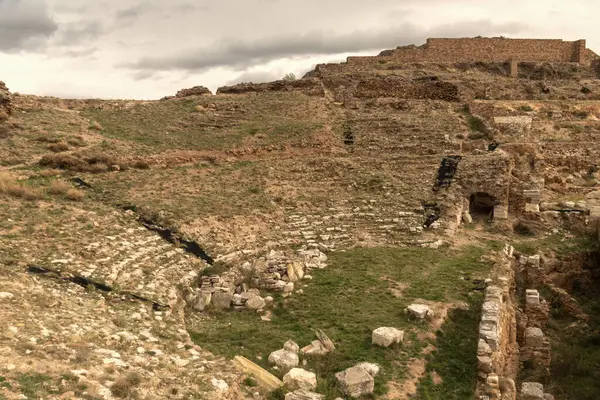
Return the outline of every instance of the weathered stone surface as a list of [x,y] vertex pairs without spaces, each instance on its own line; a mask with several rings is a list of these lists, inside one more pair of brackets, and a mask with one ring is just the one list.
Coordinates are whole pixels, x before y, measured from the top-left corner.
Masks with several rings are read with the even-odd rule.
[[526,203],[525,206],[524,212],[536,213],[540,212],[540,208],[539,204]]
[[374,378],[362,368],[355,366],[338,373],[335,375],[341,390],[347,395],[356,398],[373,393],[374,387]]
[[291,390],[303,389],[306,390],[312,390],[316,389],[317,383],[317,379],[316,375],[312,372],[299,368],[293,368],[283,377],[283,381],[287,388]]
[[321,329],[317,329],[315,333],[318,339],[322,344],[328,351],[333,351],[335,350],[335,346],[333,342]]
[[406,311],[411,315],[419,319],[431,318],[434,314],[432,310],[431,310],[429,306],[422,304],[412,304],[407,307]]
[[283,385],[283,382],[273,375],[256,364],[244,357],[240,356],[236,356],[233,361],[235,365],[245,373],[253,376],[259,384],[268,390],[272,391],[278,388]]
[[401,343],[404,336],[404,332],[395,328],[391,327],[381,327],[376,329],[372,333],[372,344],[384,347],[388,347],[395,343]]
[[525,342],[527,346],[534,347],[540,347],[544,345],[544,334],[540,328],[530,327],[525,330]]
[[305,390],[296,390],[296,391],[288,393],[285,396],[285,400],[324,400],[325,396],[321,394],[316,393]]
[[283,349],[291,352],[295,354],[298,354],[299,348],[298,344],[291,340],[288,340],[288,341],[284,343]]
[[215,308],[220,309],[229,309],[231,306],[232,296],[230,293],[221,291],[217,291],[213,293],[212,298],[212,303]]
[[310,344],[306,346],[301,349],[301,353],[307,355],[324,355],[330,352],[329,351],[319,340],[315,340]]
[[264,308],[266,304],[265,300],[261,297],[260,296],[256,296],[251,298],[246,302],[246,307],[256,310]]
[[467,211],[464,211],[462,215],[462,221],[466,224],[471,224],[473,221],[471,214]]
[[208,95],[212,95],[211,91],[207,88],[203,86],[193,86],[195,87],[180,90],[176,93],[176,97],[181,98],[191,96]]
[[523,382],[521,392],[521,396],[523,400],[544,400],[544,392],[543,385],[539,383],[531,382]]
[[283,349],[281,349],[271,353],[268,358],[269,363],[274,364],[278,367],[284,372],[287,372],[293,368],[299,366],[299,360],[298,355],[290,351]]
[[200,290],[198,290],[197,293],[195,300],[193,304],[193,307],[195,310],[204,311],[208,306],[211,302],[212,297],[212,293]]
[[540,303],[540,296],[538,291],[534,289],[527,289],[526,292],[526,305],[531,306],[539,305]]
[[355,366],[364,369],[367,373],[373,377],[375,377],[379,374],[380,370],[380,366],[374,363],[363,362],[358,364]]

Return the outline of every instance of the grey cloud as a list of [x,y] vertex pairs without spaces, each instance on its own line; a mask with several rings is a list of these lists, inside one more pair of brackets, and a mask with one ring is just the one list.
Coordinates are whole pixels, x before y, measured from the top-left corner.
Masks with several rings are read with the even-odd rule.
[[100,21],[94,20],[88,20],[75,23],[67,24],[62,25],[56,35],[56,43],[60,45],[71,45],[83,43],[88,43],[94,40],[106,32],[107,30]]
[[136,5],[120,10],[116,13],[116,17],[117,21],[122,22],[130,22],[138,18],[146,12],[152,6],[147,2],[143,2]]
[[59,27],[49,14],[47,4],[42,0],[0,0],[0,51],[10,52],[23,50],[34,49],[42,45]]
[[132,64],[124,65],[124,67],[142,70],[177,70],[198,71],[218,67],[240,69],[282,58],[315,55],[323,55],[372,50],[379,50],[412,43],[420,44],[428,37],[442,36],[451,37],[504,34],[509,35],[523,31],[527,26],[521,23],[496,24],[489,20],[479,20],[443,25],[427,30],[409,23],[379,31],[356,31],[341,35],[316,30],[303,35],[283,35],[249,40],[237,39],[226,39],[209,46],[169,55],[145,57]]

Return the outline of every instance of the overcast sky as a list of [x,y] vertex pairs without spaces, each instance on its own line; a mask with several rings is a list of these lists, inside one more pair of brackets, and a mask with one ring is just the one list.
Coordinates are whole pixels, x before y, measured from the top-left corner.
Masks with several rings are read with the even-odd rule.
[[422,44],[427,37],[454,37],[493,36],[576,39],[588,38],[588,47],[600,53],[600,26],[596,23],[600,10],[600,2],[596,0],[506,0],[502,1],[472,0],[108,0],[0,0],[0,77],[13,92],[64,97],[88,97],[154,99],[173,94],[179,89],[196,85],[206,86],[214,91],[218,86],[243,81],[268,81],[278,79],[290,72],[300,76],[318,63],[344,60],[349,55],[369,55],[404,44]]

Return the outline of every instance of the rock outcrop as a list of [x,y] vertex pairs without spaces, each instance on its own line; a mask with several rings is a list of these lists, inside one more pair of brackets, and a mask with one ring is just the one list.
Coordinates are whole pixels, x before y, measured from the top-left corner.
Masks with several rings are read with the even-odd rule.
[[176,93],[176,97],[178,98],[182,98],[186,97],[193,96],[212,95],[212,92],[207,88],[203,86],[195,86],[193,87],[180,90]]
[[217,94],[233,94],[254,93],[277,92],[284,92],[295,91],[303,93],[310,96],[324,96],[325,92],[320,80],[316,79],[299,79],[297,80],[281,80],[265,83],[241,83],[231,86],[224,86],[217,89]]
[[12,107],[10,93],[4,82],[0,80],[0,123],[4,122],[12,112]]

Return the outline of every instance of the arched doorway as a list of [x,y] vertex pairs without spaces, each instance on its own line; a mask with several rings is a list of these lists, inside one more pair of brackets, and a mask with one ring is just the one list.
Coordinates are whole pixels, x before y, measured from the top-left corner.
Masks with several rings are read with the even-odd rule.
[[495,207],[498,203],[497,199],[493,196],[487,193],[483,192],[478,192],[471,195],[469,200],[469,212],[474,220],[476,219],[479,220],[487,219],[489,221],[493,220],[494,205]]

